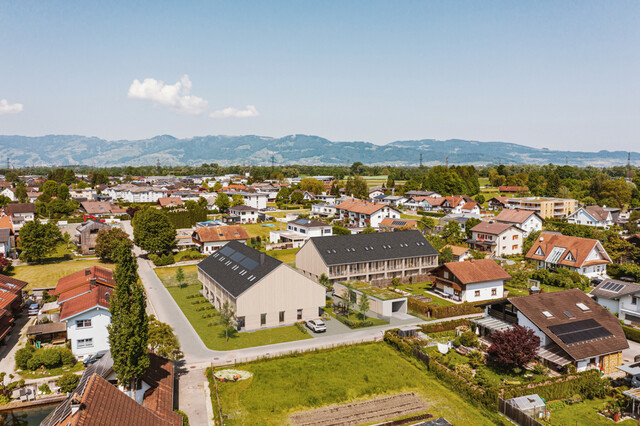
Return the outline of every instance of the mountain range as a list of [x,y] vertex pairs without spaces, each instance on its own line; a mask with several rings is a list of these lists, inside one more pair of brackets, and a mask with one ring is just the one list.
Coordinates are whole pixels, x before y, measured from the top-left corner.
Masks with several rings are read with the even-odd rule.
[[95,166],[154,165],[158,162],[164,165],[199,165],[203,163],[216,163],[220,165],[270,165],[273,159],[276,165],[298,164],[309,165],[346,165],[357,161],[371,165],[418,166],[422,154],[422,164],[429,166],[446,163],[471,165],[506,164],[566,164],[584,166],[608,167],[627,164],[629,154],[632,165],[640,165],[640,153],[604,150],[597,152],[565,151],[534,148],[506,142],[483,142],[453,139],[444,141],[429,139],[391,142],[385,145],[377,145],[366,142],[334,142],[318,136],[302,135],[292,135],[276,138],[252,135],[240,136],[207,136],[179,139],[169,135],[163,135],[141,140],[106,140],[95,137],[72,135],[49,135],[36,137],[0,135],[0,159],[2,166],[8,158],[13,167],[80,165]]

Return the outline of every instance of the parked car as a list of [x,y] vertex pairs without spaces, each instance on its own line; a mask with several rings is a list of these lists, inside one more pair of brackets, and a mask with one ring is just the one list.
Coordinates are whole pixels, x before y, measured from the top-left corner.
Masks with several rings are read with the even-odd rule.
[[37,315],[39,311],[39,305],[37,304],[31,304],[28,309],[28,315],[31,316]]
[[315,333],[326,332],[326,326],[324,322],[320,319],[314,319],[306,321],[306,326],[311,330],[315,332]]
[[636,375],[631,378],[631,387],[636,388],[640,387],[640,375]]
[[104,356],[108,351],[104,350],[106,351],[100,351],[84,359],[83,363],[85,367],[91,364],[96,362]]

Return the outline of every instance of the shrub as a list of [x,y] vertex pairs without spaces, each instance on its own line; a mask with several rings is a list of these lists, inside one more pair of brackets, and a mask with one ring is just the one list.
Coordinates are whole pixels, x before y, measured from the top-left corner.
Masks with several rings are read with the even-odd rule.
[[42,362],[47,369],[59,367],[62,363],[60,351],[56,348],[44,349],[41,354]]
[[544,375],[546,374],[548,369],[541,363],[536,363],[538,364],[535,364],[532,370],[535,374]]
[[203,254],[194,249],[190,249],[188,250],[182,251],[178,253],[174,256],[176,262],[191,260],[202,259],[206,257],[207,256]]
[[62,364],[66,366],[71,366],[75,365],[77,361],[72,352],[67,348],[59,348],[58,350],[60,354]]
[[464,378],[469,381],[471,381],[473,377],[473,373],[471,367],[467,364],[458,364],[454,366],[454,371],[458,374]]
[[57,383],[63,393],[69,393],[74,391],[77,386],[79,382],[79,376],[72,373],[65,373],[58,381]]
[[303,334],[307,334],[307,331],[304,325],[300,322],[296,322],[295,325]]
[[627,339],[637,342],[640,342],[640,330],[624,325],[622,325],[622,328]]
[[27,365],[27,369],[33,371],[39,369],[44,363],[43,359],[42,358],[41,352],[37,352],[33,354],[33,356],[28,360]]
[[15,357],[15,361],[17,368],[24,370],[28,369],[28,362],[32,357],[35,350],[36,349],[29,345],[28,346],[21,348],[16,351]]
[[489,385],[490,383],[490,379],[487,373],[485,368],[481,367],[476,369],[476,373],[474,377],[474,381],[480,386],[485,387]]
[[187,415],[187,414],[180,410],[176,409],[173,411],[181,415],[183,419],[183,426],[189,426],[189,419]]
[[512,329],[500,332],[499,331],[492,334],[492,343],[487,352],[491,360],[500,366],[509,369],[519,368],[525,365],[536,357],[536,352],[540,344],[540,338],[534,334],[533,330],[516,325]]
[[465,331],[459,336],[460,338],[460,343],[465,346],[470,347],[477,347],[479,344],[479,340],[476,334],[472,331]]
[[469,326],[471,322],[467,319],[461,319],[457,320],[454,320],[432,324],[424,324],[420,325],[423,332],[427,334],[452,330],[459,326]]
[[52,392],[50,388],[47,383],[44,383],[38,387],[39,392],[45,395],[51,394]]
[[479,351],[475,350],[469,354],[469,365],[474,368],[478,368],[483,362],[484,358],[483,354]]

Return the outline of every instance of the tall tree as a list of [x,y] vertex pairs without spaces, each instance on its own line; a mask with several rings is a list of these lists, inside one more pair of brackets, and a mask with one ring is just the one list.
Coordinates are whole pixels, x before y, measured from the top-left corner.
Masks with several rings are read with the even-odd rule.
[[150,350],[161,357],[177,361],[185,357],[180,348],[180,344],[171,326],[156,319],[152,314],[149,318],[148,345]]
[[322,273],[318,278],[318,282],[322,285],[328,290],[329,290],[333,287],[331,281],[328,276],[324,273]]
[[110,348],[113,361],[113,368],[120,383],[131,391],[131,396],[135,397],[136,384],[138,379],[143,376],[150,363],[147,350],[149,326],[146,311],[146,300],[144,290],[140,284],[137,272],[137,263],[130,248],[125,244],[116,246],[115,255],[118,263],[114,274],[115,286],[115,291],[110,300],[111,323],[108,327]]
[[238,193],[234,194],[233,193],[231,203],[233,207],[243,205],[244,203],[244,197],[240,194],[236,194]]
[[108,230],[104,229],[99,230],[96,240],[95,253],[101,260],[109,262],[116,262],[115,256],[114,249],[120,244],[127,244],[132,249],[132,244],[127,233],[121,229],[115,227]]
[[230,200],[228,195],[224,193],[219,193],[216,198],[215,203],[216,207],[217,207],[219,212],[225,212],[231,205],[231,200]]
[[53,223],[42,224],[37,218],[35,221],[26,223],[20,230],[20,246],[21,250],[20,258],[27,262],[41,261],[55,249],[59,244],[63,242],[63,238],[60,229]]
[[311,192],[315,194],[320,194],[324,193],[325,188],[323,183],[317,179],[313,178],[305,178],[301,180],[300,185],[300,190]]
[[368,186],[365,180],[359,176],[352,177],[348,177],[345,187],[345,193],[356,198],[364,199],[368,198]]
[[176,230],[169,220],[165,212],[152,208],[147,208],[136,213],[133,220],[134,232],[134,240],[135,244],[150,253],[164,253],[170,251],[175,246]]
[[487,352],[488,356],[497,364],[507,369],[511,369],[515,367],[522,367],[535,358],[540,344],[540,338],[536,336],[532,329],[527,328],[517,325],[512,329],[500,332],[496,332],[491,335],[492,343]]

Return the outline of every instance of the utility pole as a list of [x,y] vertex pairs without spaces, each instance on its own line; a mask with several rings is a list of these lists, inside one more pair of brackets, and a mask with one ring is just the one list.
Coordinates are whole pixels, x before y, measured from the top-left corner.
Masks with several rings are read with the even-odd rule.
[[447,154],[446,159],[446,163],[445,161],[446,169],[448,169],[449,165],[449,157]]
[[271,167],[273,171],[275,168],[275,156],[272,155],[271,158]]
[[423,156],[421,152],[420,154],[419,167],[422,168],[423,166]]

